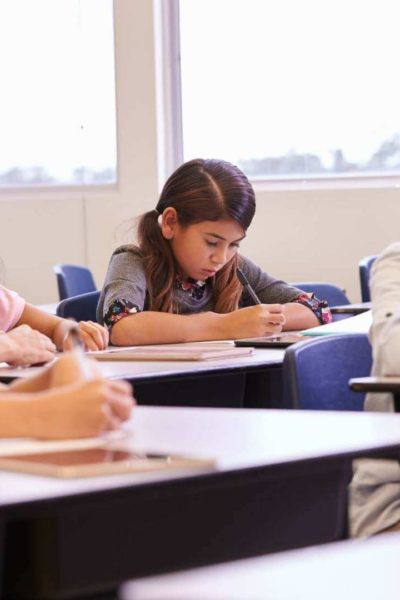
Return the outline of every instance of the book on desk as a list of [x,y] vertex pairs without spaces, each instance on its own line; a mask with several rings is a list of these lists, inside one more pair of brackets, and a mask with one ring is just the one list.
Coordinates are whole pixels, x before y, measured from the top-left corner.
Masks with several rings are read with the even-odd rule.
[[118,347],[112,348],[102,351],[91,352],[90,356],[101,361],[196,361],[231,358],[249,355],[253,354],[253,347],[238,348],[231,343],[223,342],[221,343],[208,343],[154,345],[127,347]]

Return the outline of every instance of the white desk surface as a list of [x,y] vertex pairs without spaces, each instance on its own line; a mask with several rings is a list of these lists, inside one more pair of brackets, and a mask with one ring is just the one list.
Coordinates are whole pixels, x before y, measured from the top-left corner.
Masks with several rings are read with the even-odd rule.
[[124,585],[120,591],[119,600],[323,600],[398,600],[400,595],[399,580],[400,534],[386,533],[368,540],[353,540],[243,560],[235,561],[222,565],[196,569],[138,580]]
[[[318,411],[256,410],[216,409],[137,407],[126,429],[130,432],[129,445],[135,448],[166,453],[182,453],[199,457],[212,457],[217,461],[217,471],[227,471],[348,453],[400,445],[400,415],[377,413],[361,413]],[[182,473],[169,471],[150,474],[133,474],[65,480],[4,472],[0,472],[0,506],[14,503],[128,486],[151,481],[183,477]],[[3,440],[0,444],[0,452],[10,452],[15,441]],[[33,450],[41,449],[47,450],[53,443],[32,441]]]
[[[283,363],[285,349],[269,349],[257,348],[252,355],[247,356],[214,360],[194,361],[96,361],[104,377],[121,379],[126,378],[154,378],[174,375],[218,371],[218,370],[279,365]],[[40,371],[44,367],[13,368],[5,365],[0,367],[0,377],[8,377],[12,378],[27,377]]]

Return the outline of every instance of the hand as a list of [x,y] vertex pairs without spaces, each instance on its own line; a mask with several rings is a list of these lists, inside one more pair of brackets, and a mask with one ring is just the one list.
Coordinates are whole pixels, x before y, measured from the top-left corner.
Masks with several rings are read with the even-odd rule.
[[32,329],[29,325],[24,324],[17,327],[6,333],[0,335],[0,359],[14,366],[26,366],[38,363],[45,363],[51,361],[54,357],[56,351],[56,347],[52,341],[45,335],[36,330]]
[[96,436],[104,432],[117,429],[121,423],[129,418],[135,401],[132,395],[132,388],[127,382],[107,380],[99,378],[88,381],[84,381],[49,390],[44,397],[42,392],[37,400],[32,403],[30,434],[43,439],[82,438]]
[[285,322],[284,309],[283,305],[279,304],[260,304],[254,306],[243,308],[223,315],[225,332],[224,336],[228,339],[237,339],[249,337],[258,337],[267,335],[280,333]]
[[[86,350],[92,350],[94,351],[106,349],[109,341],[109,335],[107,329],[101,325],[92,321],[82,321],[77,324],[72,325],[78,327],[80,337],[85,346]],[[66,332],[63,341],[62,350],[71,350],[73,347],[73,343]]]

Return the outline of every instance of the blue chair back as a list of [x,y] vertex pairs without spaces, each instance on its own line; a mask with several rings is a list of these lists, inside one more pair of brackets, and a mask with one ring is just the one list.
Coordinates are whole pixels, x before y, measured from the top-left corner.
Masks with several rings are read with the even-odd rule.
[[65,318],[72,318],[77,321],[86,320],[91,320],[96,322],[96,310],[100,295],[100,291],[95,291],[62,300],[58,305],[56,312],[57,316]]
[[290,284],[301,289],[306,292],[314,292],[318,299],[327,301],[330,306],[350,304],[350,302],[345,292],[339,287],[331,283],[311,282],[296,282]]
[[59,296],[60,300],[97,290],[90,268],[69,264],[58,264],[53,266],[53,271],[56,273]]
[[372,364],[372,353],[367,334],[347,334],[345,335],[327,335],[305,343],[301,342],[293,345],[286,350],[283,365],[283,371],[284,405],[290,408],[325,410],[338,410],[359,411],[363,409],[365,395],[350,390],[348,383],[352,377],[362,377],[370,375]]
[[372,256],[367,256],[361,259],[359,263],[359,272],[361,292],[361,298],[362,302],[371,302],[370,289],[370,276],[372,267],[377,257],[376,255],[370,255]]

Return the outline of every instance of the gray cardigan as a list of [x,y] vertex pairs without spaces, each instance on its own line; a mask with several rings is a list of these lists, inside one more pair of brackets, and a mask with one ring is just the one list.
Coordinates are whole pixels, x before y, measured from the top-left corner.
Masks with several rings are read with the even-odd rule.
[[[139,249],[132,245],[125,245],[116,249],[111,258],[97,309],[97,319],[101,324],[111,305],[117,300],[123,299],[132,303],[139,312],[148,309],[147,282],[142,259]],[[263,272],[260,268],[247,258],[240,257],[241,268],[262,303],[287,303],[296,299],[303,292],[296,288]],[[207,280],[205,291],[201,299],[195,298],[179,287],[175,288],[175,299],[179,308],[180,314],[191,314],[214,310],[214,302],[212,284]],[[240,307],[251,306],[254,302],[245,290],[240,300]]]

